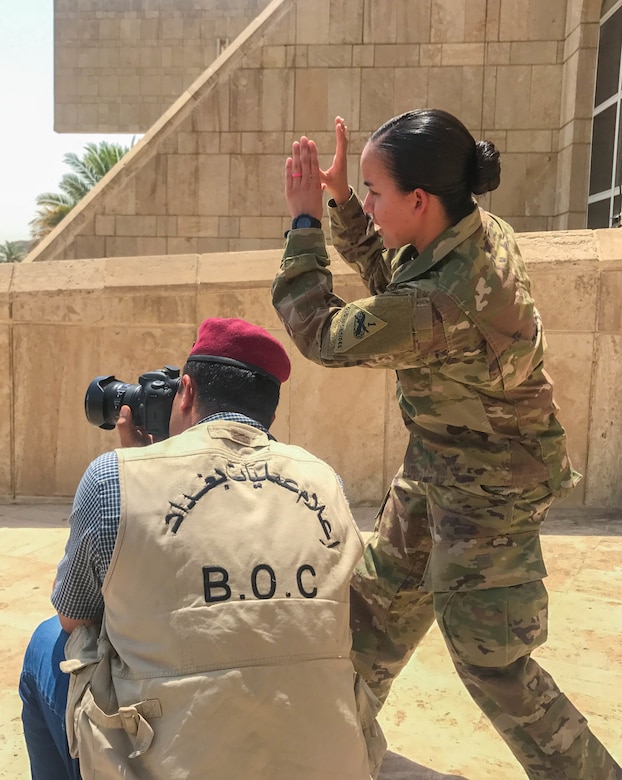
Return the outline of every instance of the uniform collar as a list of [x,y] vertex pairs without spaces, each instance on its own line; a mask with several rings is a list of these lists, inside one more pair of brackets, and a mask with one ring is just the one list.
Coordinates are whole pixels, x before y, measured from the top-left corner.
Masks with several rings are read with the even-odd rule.
[[482,215],[479,208],[475,208],[472,212],[456,224],[449,227],[428,245],[422,253],[418,254],[415,248],[411,245],[401,248],[396,255],[392,264],[395,270],[388,289],[419,277],[429,270],[458,246],[482,227]]

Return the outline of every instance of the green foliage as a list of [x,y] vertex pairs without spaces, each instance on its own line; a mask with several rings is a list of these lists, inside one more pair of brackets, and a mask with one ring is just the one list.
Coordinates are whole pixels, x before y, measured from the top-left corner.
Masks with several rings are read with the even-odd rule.
[[64,157],[64,161],[73,172],[64,174],[59,184],[60,193],[43,193],[37,196],[36,201],[38,208],[35,218],[30,222],[31,234],[35,241],[39,241],[58,225],[61,221],[75,206],[116,164],[128,151],[130,147],[104,141],[86,144],[82,156],[68,152]]
[[21,262],[27,253],[28,249],[28,242],[22,241],[8,241],[8,240],[0,244],[0,263],[10,263]]

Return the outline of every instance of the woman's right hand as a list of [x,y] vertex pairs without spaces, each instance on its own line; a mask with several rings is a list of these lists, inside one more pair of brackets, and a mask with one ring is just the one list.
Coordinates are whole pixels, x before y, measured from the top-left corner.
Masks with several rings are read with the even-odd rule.
[[347,157],[348,144],[347,127],[343,118],[339,116],[335,118],[336,149],[332,165],[325,171],[320,170],[322,185],[338,205],[342,205],[348,201],[350,197],[350,188],[348,184]]

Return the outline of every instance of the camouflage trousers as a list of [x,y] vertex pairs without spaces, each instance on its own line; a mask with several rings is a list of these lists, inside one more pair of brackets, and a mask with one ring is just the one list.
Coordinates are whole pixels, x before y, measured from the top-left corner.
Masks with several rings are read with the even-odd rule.
[[405,478],[400,470],[394,480],[376,520],[376,526],[352,581],[353,660],[357,670],[382,702],[387,698],[391,685],[436,618],[454,665],[470,694],[506,742],[531,780],[622,780],[622,771],[588,728],[586,720],[529,654],[546,640],[548,595],[541,579],[546,574],[540,551],[538,531],[553,498],[543,484],[526,490],[425,485]]

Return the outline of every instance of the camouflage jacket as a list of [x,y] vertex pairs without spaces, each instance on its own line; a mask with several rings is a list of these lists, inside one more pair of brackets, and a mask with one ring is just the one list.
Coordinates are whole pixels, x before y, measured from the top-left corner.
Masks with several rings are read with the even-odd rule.
[[565,433],[557,419],[551,381],[543,367],[545,344],[541,321],[530,293],[530,283],[511,227],[498,218],[478,209],[444,232],[419,255],[412,245],[385,252],[381,239],[354,194],[344,206],[330,208],[333,243],[346,262],[356,266],[371,296],[348,304],[334,294],[324,234],[317,228],[289,232],[280,271],[273,282],[273,304],[298,348],[307,358],[327,367],[359,365],[393,369],[397,372],[397,397],[410,438],[404,466],[406,476],[434,484],[476,484],[520,487],[548,481],[556,496],[567,492],[577,480],[566,453]]

